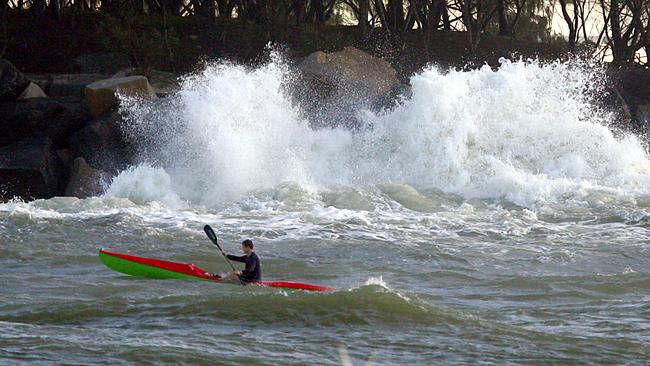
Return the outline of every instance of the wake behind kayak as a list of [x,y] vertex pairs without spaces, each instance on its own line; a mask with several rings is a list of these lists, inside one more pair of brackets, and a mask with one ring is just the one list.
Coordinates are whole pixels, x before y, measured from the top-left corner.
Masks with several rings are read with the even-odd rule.
[[[193,264],[180,263],[157,259],[141,257],[108,251],[102,248],[99,252],[99,257],[103,264],[109,268],[122,273],[135,276],[154,279],[169,279],[200,280],[226,283],[221,276],[213,275]],[[330,287],[298,282],[286,281],[261,281],[253,283],[256,285],[292,289],[299,289],[313,291],[331,291],[336,289]]]

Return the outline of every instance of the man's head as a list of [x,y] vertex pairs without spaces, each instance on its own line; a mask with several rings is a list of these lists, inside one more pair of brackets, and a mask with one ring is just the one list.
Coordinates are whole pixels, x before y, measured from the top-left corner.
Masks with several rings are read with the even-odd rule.
[[254,248],[253,242],[249,239],[247,239],[242,242],[242,251],[247,255],[253,252]]

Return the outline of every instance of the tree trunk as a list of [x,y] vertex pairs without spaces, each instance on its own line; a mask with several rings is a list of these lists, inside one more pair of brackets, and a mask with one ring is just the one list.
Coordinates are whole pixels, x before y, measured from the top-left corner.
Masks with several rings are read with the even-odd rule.
[[359,0],[359,15],[358,26],[362,37],[367,37],[369,28],[368,25],[368,15],[370,7],[369,4],[369,0]]
[[507,13],[507,7],[506,0],[497,0],[497,8],[499,28],[499,35],[504,36],[510,36],[512,33],[510,25],[508,20]]
[[145,0],[148,7],[148,12],[149,14],[158,15],[162,15],[163,13],[163,7],[167,6],[165,4],[167,0]]
[[57,20],[61,19],[60,18],[60,6],[59,1],[61,0],[50,0],[49,7],[52,19]]
[[451,30],[451,22],[449,16],[449,11],[448,7],[447,0],[441,0],[440,3],[443,25],[444,30],[449,31]]
[[624,63],[624,52],[622,52],[622,47],[621,43],[622,39],[621,35],[620,16],[620,8],[618,0],[611,0],[610,7],[610,23],[612,35],[611,38],[612,56],[615,64],[620,64]]
[[181,0],[165,0],[165,10],[169,16],[178,16],[180,15],[181,5]]
[[309,18],[313,23],[322,24],[325,22],[325,13],[323,4],[323,0],[311,0],[309,8]]
[[395,31],[401,31],[404,25],[404,17],[403,0],[388,0],[388,11],[389,17],[388,17],[391,28]]
[[33,0],[30,8],[30,12],[36,13],[40,13],[44,10],[46,9],[46,5],[45,0]]
[[293,0],[293,10],[295,18],[296,24],[297,25],[302,25],[305,21],[306,12],[304,0]]
[[426,26],[427,32],[431,33],[432,32],[437,29],[440,23],[442,17],[443,5],[443,0],[433,0],[429,5],[426,17],[427,18],[426,22]]
[[386,10],[384,6],[383,0],[375,0],[375,8],[376,10],[381,23],[384,30],[390,34],[392,32],[388,19],[387,20]]
[[511,36],[515,37],[516,27],[517,24],[520,17],[525,11],[526,0],[515,0],[516,6],[516,14],[510,25]]
[[[576,50],[576,42],[577,30],[574,24],[574,21],[569,14],[567,8],[567,0],[559,0],[559,1],[564,19],[569,29],[568,44],[569,42],[569,52],[574,53]],[[573,5],[575,10],[575,3],[574,5]]]

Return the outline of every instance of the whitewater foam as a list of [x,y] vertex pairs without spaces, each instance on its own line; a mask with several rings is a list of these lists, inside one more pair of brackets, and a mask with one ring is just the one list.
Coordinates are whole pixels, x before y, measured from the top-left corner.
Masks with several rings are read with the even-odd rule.
[[136,167],[132,167],[127,169],[114,178],[111,184],[106,190],[105,195],[109,197],[116,196],[126,198],[137,204],[144,204],[154,201],[160,202],[172,207],[179,208],[184,206],[185,204],[174,191],[172,184],[171,178],[163,168],[155,168],[147,164],[143,164]]
[[363,191],[372,186],[388,183],[403,184],[413,187],[414,192],[400,192],[404,204],[417,210],[434,211],[437,203],[417,193],[422,190],[434,189],[468,198],[503,199],[529,208],[540,202],[584,198],[596,190],[617,195],[646,194],[650,181],[650,160],[636,136],[615,137],[607,125],[614,117],[592,103],[592,96],[601,92],[604,77],[600,70],[580,63],[503,62],[496,72],[487,66],[477,70],[441,72],[432,66],[411,78],[412,96],[392,110],[377,114],[360,110],[367,128],[355,133],[342,129],[312,130],[284,91],[283,81],[291,75],[289,68],[277,58],[256,70],[224,63],[207,66],[203,71],[185,78],[181,91],[164,103],[126,99],[122,107],[129,120],[126,131],[141,148],[141,159],[150,163],[134,167],[117,177],[107,191],[107,196],[126,197],[142,204],[154,200],[174,206],[187,204],[211,207],[224,202],[240,200],[255,191],[277,188],[290,182],[311,191],[323,191],[335,186],[357,187]]

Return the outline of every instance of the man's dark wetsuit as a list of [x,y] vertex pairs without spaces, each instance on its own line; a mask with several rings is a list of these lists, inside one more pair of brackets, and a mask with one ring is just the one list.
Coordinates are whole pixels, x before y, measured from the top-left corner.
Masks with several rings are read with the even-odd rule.
[[247,284],[253,282],[261,281],[261,268],[260,261],[257,255],[253,251],[250,255],[238,256],[228,254],[227,258],[234,261],[241,262],[245,263],[245,269],[241,273],[239,278],[242,284]]

